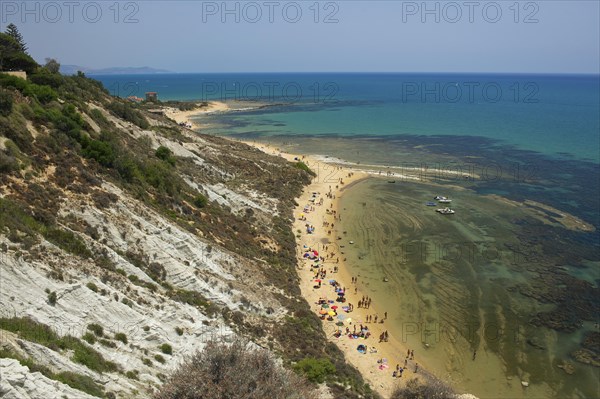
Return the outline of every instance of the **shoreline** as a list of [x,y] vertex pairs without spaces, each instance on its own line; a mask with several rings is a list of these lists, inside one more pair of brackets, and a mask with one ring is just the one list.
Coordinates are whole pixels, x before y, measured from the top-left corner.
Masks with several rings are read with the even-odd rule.
[[164,107],[163,109],[166,117],[174,121],[178,124],[188,124],[187,128],[194,130],[205,128],[207,125],[199,124],[190,119],[195,116],[209,114],[217,112],[226,112],[230,110],[230,105],[224,102],[218,101],[209,101],[207,106],[199,105],[202,103],[197,103],[194,109],[184,111],[171,107]]
[[[322,325],[329,341],[335,344],[344,354],[348,362],[356,368],[373,390],[385,397],[390,397],[395,388],[414,378],[423,379],[431,378],[432,374],[428,372],[426,362],[419,358],[418,347],[414,358],[406,361],[407,366],[400,379],[392,376],[397,366],[404,367],[407,352],[414,348],[409,348],[401,342],[397,331],[387,331],[386,324],[380,322],[384,315],[379,304],[374,304],[366,308],[359,308],[358,303],[362,297],[368,295],[359,278],[352,275],[345,262],[343,247],[337,244],[337,237],[342,237],[342,232],[338,230],[337,217],[341,216],[339,200],[346,190],[356,184],[374,176],[366,171],[349,168],[348,166],[325,162],[317,157],[284,152],[272,145],[246,141],[241,141],[268,154],[278,156],[290,161],[300,159],[310,167],[319,163],[326,163],[330,168],[325,179],[320,179],[318,174],[296,200],[298,205],[294,211],[293,231],[296,237],[297,265],[302,295],[309,304],[312,311],[318,316],[322,306],[318,304],[320,297],[325,297],[329,300],[335,297],[334,287],[327,282],[333,278],[341,287],[346,289],[347,299],[344,303],[334,303],[340,307],[352,304],[354,308],[351,312],[338,311],[334,321],[322,320]],[[326,275],[322,280],[321,286],[317,288],[312,269],[304,255],[309,248],[317,251],[326,258],[316,270],[325,269]],[[346,326],[352,332],[361,325],[368,328],[370,338],[350,339],[345,332]],[[341,323],[337,318],[340,313],[345,319],[351,318],[352,322],[344,322],[343,326],[336,326],[336,322]],[[356,350],[359,344],[367,345],[367,353],[361,354]],[[367,322],[367,315],[378,315],[378,323]],[[379,342],[379,337],[386,330],[389,337],[387,342]],[[314,226],[314,232],[308,234],[306,224]],[[377,363],[382,359],[387,359],[387,367],[379,368],[383,363]],[[339,328],[343,334],[337,338],[333,335]],[[332,228],[326,227],[324,223],[335,224]],[[376,348],[377,353],[371,353],[372,348]],[[359,280],[354,283],[354,276]],[[304,214],[305,220],[299,217]],[[335,173],[330,173],[335,167]],[[339,267],[336,273],[335,266]]]

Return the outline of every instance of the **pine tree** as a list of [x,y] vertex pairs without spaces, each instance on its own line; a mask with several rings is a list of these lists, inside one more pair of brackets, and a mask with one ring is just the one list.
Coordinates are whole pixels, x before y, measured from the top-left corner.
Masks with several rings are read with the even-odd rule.
[[7,26],[6,31],[5,33],[13,38],[19,45],[20,49],[22,52],[27,54],[27,49],[28,51],[27,45],[26,45],[22,36],[18,30],[17,26],[12,23]]

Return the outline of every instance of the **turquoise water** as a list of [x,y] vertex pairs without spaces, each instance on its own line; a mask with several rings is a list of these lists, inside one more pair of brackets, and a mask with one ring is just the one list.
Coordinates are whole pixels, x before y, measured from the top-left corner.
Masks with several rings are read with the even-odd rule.
[[[125,97],[131,95],[143,96],[145,91],[157,91],[161,100],[247,100],[274,106],[251,112],[239,112],[218,120],[227,127],[227,134],[263,136],[286,135],[366,136],[373,135],[441,135],[483,137],[519,148],[556,156],[600,161],[600,78],[595,75],[385,74],[181,74],[93,76],[103,82],[112,94]],[[212,132],[222,134],[224,129],[219,128]]]

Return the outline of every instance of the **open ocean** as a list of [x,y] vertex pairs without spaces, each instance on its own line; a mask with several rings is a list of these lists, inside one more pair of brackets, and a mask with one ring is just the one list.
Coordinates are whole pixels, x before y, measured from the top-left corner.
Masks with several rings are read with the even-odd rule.
[[[365,180],[346,192],[341,201],[344,217],[339,229],[349,266],[379,306],[390,314],[390,331],[411,346],[434,374],[458,388],[482,398],[600,398],[600,95],[599,75],[382,74],[314,74],[181,74],[97,76],[114,95],[143,97],[146,91],[157,91],[161,100],[205,100],[233,101],[238,111],[204,116],[197,121],[208,126],[206,133],[274,143],[286,150],[339,158],[366,168],[381,170],[383,177]],[[438,194],[451,197],[455,215],[443,216],[424,204]],[[321,179],[335,178],[325,166],[313,165]],[[521,381],[529,382],[529,388],[521,387]]]

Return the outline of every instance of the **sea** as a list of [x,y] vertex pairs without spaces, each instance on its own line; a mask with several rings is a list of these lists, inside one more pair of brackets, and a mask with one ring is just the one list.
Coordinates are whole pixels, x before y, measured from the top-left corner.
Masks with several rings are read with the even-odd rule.
[[[429,371],[458,390],[484,398],[600,398],[600,75],[353,73],[243,73],[237,74],[171,74],[94,76],[114,95],[144,97],[146,92],[156,91],[160,100],[225,101],[231,104],[232,112],[198,116],[203,133],[274,144],[287,151],[318,156],[323,161],[310,166],[323,181],[339,184],[338,172],[328,164],[336,161],[369,171],[372,176],[345,190],[340,202],[342,218],[337,227],[338,245],[352,274],[359,277],[359,288],[373,298],[379,312],[387,311],[389,329],[395,339],[412,348]],[[448,206],[456,212],[445,216],[435,210]],[[443,205],[433,198],[440,195],[453,200]]]

